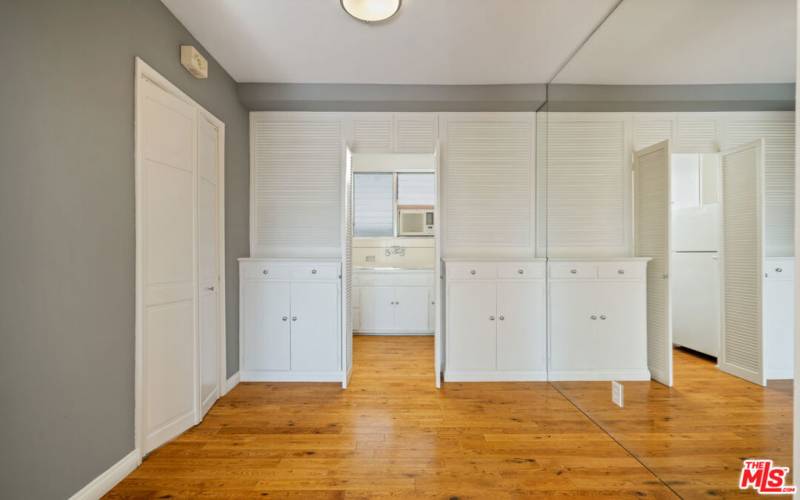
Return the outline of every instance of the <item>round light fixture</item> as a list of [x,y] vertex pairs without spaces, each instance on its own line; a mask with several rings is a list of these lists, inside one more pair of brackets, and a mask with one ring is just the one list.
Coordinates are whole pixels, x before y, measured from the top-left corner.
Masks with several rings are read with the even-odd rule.
[[341,0],[341,5],[346,12],[357,20],[368,23],[375,23],[385,21],[392,17],[399,11],[402,0]]

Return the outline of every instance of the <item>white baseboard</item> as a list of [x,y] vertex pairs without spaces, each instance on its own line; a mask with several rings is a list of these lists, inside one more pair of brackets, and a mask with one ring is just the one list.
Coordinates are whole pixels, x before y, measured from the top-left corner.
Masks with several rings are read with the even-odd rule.
[[135,449],[97,477],[70,498],[70,500],[97,500],[107,493],[117,484],[134,470],[141,464],[141,455],[139,450]]
[[636,370],[638,369],[628,369],[626,370],[577,370],[579,371],[568,370],[550,371],[548,379],[551,381],[649,381],[651,377],[650,371],[646,369]]
[[316,372],[284,371],[241,371],[241,382],[334,382],[341,383],[344,375],[342,371]]
[[233,375],[226,380],[224,391],[222,395],[227,394],[229,392],[239,384],[240,380],[240,372],[238,372]]
[[539,371],[460,371],[446,370],[444,373],[444,382],[512,382],[535,381],[547,381],[547,374],[545,370]]
[[354,331],[353,334],[357,336],[431,336],[435,333],[429,330],[409,331],[405,330],[401,331],[395,330],[372,330],[368,331]]

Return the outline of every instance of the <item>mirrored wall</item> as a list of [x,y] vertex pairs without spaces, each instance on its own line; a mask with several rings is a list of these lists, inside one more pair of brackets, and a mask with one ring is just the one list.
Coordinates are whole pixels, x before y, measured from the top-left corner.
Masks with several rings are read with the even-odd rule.
[[794,141],[795,2],[623,0],[549,83],[546,103],[537,111],[537,254],[548,259],[548,372],[552,385],[646,468],[667,489],[684,498],[736,495],[743,458],[767,458],[789,467],[792,460],[792,396],[794,315]]

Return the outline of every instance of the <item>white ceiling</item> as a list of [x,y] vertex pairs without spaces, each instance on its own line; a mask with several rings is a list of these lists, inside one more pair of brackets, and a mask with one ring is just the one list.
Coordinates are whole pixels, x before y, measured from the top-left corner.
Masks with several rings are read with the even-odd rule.
[[339,0],[161,0],[238,82],[252,82],[427,84],[486,84],[543,83],[549,80],[577,47],[615,4],[615,0],[405,0],[398,15],[385,24],[367,25],[351,18],[342,10]]
[[795,81],[796,0],[625,0],[556,78],[555,83],[606,84],[711,84],[734,83],[782,83]]

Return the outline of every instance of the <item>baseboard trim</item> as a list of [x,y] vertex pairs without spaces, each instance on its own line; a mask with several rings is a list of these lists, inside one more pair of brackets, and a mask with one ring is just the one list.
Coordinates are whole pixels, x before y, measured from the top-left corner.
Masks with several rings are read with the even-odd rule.
[[242,371],[241,374],[241,382],[334,382],[341,383],[344,375],[342,371],[321,372],[317,372],[267,371]]
[[444,373],[444,382],[516,382],[547,381],[547,371],[460,371],[446,370]]
[[370,331],[353,331],[354,335],[359,336],[433,336],[434,332],[428,330],[420,331],[407,331],[385,330],[374,330]]
[[649,381],[651,377],[650,371],[646,369],[631,369],[627,370],[585,370],[573,371],[569,370],[561,371],[550,371],[548,380],[553,381]]
[[107,493],[141,464],[141,452],[137,449],[135,449],[128,454],[85,486],[71,497],[70,500],[97,500]]
[[234,388],[240,383],[240,372],[238,372],[233,375],[226,380],[224,391],[222,395],[228,394],[226,393],[230,392]]

